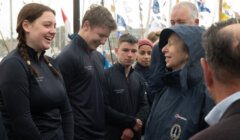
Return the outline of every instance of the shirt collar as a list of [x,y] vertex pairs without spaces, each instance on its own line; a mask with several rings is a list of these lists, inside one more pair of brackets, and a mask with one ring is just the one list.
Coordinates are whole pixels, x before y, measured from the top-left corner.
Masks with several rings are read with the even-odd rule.
[[208,114],[205,118],[205,120],[209,125],[213,125],[217,123],[218,123],[224,113],[230,105],[239,99],[240,99],[240,91],[239,91],[235,93],[226,98],[217,104]]

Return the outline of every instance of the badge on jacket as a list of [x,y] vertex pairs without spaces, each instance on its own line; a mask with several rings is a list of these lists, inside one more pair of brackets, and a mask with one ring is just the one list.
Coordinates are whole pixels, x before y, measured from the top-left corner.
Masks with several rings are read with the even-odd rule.
[[181,126],[178,124],[174,124],[171,128],[170,132],[170,136],[171,140],[178,140],[180,138],[182,129],[181,130]]

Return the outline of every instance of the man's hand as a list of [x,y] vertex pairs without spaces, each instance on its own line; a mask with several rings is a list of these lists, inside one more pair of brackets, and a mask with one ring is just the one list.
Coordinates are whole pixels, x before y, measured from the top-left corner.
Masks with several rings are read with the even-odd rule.
[[121,140],[132,140],[133,136],[134,138],[134,133],[130,128],[126,128],[125,130],[124,128],[121,138]]
[[140,119],[136,119],[136,123],[133,129],[135,130],[133,131],[139,132],[137,133],[141,132],[142,126],[142,121]]

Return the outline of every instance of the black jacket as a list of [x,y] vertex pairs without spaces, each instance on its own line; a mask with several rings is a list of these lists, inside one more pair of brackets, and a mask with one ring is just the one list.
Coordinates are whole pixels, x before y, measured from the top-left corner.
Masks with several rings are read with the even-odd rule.
[[150,80],[149,82],[149,78],[151,74],[150,67],[145,67],[138,63],[136,63],[135,67],[134,65],[134,70],[139,74],[142,79],[144,83],[144,85],[147,95],[148,102],[150,106],[151,106],[154,99],[154,97],[151,91],[150,92],[149,84]]
[[[56,77],[49,68],[43,59],[43,52],[38,59],[37,53],[32,48],[28,47],[26,48],[33,66],[38,72],[40,76],[36,77],[31,73],[29,68],[26,63],[19,54],[17,50],[14,50],[3,59],[0,66],[0,91],[2,95],[3,99],[3,108],[2,113],[8,136],[10,140],[71,140],[73,137],[73,119],[71,107],[68,100],[64,83],[62,77]],[[51,63],[57,68],[55,63],[51,59]]]
[[[187,47],[189,54],[189,59],[187,63],[182,70],[174,71],[168,71],[165,66],[165,72],[161,75],[164,86],[161,92],[157,93],[152,107],[146,127],[145,132],[145,140],[167,140],[174,139],[185,140],[194,134],[207,127],[208,126],[204,119],[204,118],[214,105],[213,101],[209,97],[206,92],[206,88],[204,84],[203,75],[202,70],[200,64],[200,58],[204,56],[204,51],[201,45],[201,40],[202,34],[204,30],[197,26],[180,25],[165,29],[162,31],[160,37],[161,39],[159,43],[160,48],[166,45],[169,37],[174,32],[183,40]],[[159,52],[161,56],[165,55],[161,52]],[[165,59],[160,60],[165,62]]]
[[59,65],[61,71],[66,85],[67,91],[73,111],[74,115],[74,126],[75,132],[74,136],[75,140],[102,139],[104,138],[105,123],[104,100],[102,88],[102,82],[104,78],[104,61],[103,57],[99,52],[90,50],[89,47],[82,37],[76,35],[70,43],[71,44],[67,45],[57,57],[56,60]]
[[0,139],[3,140],[8,140],[5,127],[3,123],[3,120],[1,110],[0,112]]
[[149,108],[144,88],[141,79],[137,73],[132,69],[131,70],[127,78],[126,79],[124,67],[121,64],[117,63],[110,68],[105,71],[106,78],[107,84],[106,82],[107,91],[106,100],[107,104],[106,111],[107,125],[106,140],[117,140],[121,138],[122,133],[125,128],[132,128],[135,124],[137,118],[141,119],[144,125],[148,116]]

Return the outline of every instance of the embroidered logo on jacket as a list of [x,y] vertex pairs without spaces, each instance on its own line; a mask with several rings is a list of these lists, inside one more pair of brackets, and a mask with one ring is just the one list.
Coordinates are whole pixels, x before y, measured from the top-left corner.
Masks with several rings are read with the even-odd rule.
[[36,77],[36,81],[38,82],[42,82],[44,78],[43,76],[38,76],[40,77]]
[[114,93],[118,94],[122,94],[125,90],[126,89],[114,89],[114,91],[113,89]]
[[180,119],[186,121],[187,121],[187,118],[184,117],[179,115],[180,114],[176,114],[175,117],[176,119]]
[[85,69],[89,71],[93,70],[93,66],[89,65],[90,66],[84,66]]

